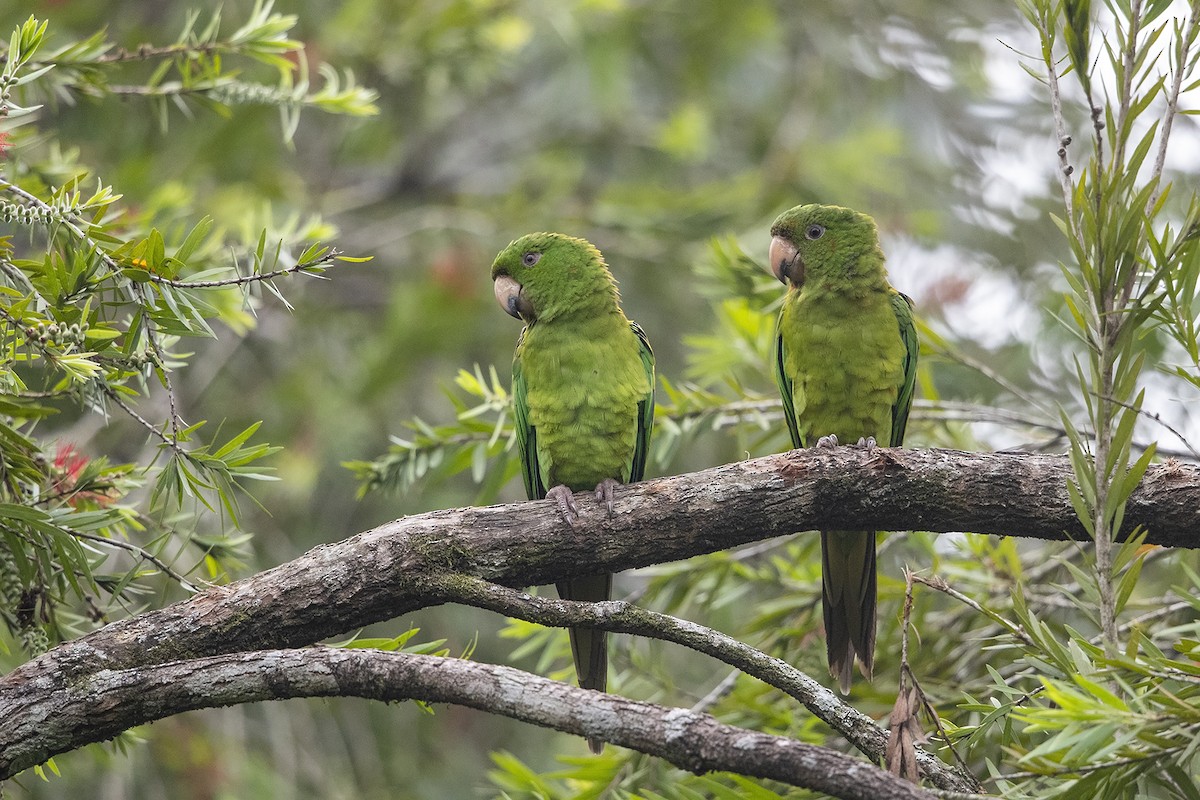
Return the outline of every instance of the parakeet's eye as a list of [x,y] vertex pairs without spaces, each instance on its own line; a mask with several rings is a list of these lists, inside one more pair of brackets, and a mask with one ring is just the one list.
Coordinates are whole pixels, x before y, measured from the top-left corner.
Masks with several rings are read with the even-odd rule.
[[808,227],[805,232],[806,239],[815,240],[821,237],[825,233],[825,228],[818,224],[813,224]]
[[527,267],[532,267],[539,261],[542,255],[541,253],[531,251],[523,254],[522,259],[522,263]]

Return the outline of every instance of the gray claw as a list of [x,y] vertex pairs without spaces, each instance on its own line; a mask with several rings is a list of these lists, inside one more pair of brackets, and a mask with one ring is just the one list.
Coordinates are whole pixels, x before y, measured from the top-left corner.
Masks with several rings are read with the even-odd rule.
[[569,527],[575,528],[579,517],[579,512],[571,490],[564,485],[559,484],[547,491],[546,498],[554,501],[561,516]]
[[828,434],[830,435],[820,437],[816,443],[816,448],[834,448],[838,446],[839,442],[837,436],[833,434]]
[[611,478],[607,478],[598,485],[595,490],[595,496],[598,502],[602,503],[606,506],[607,514],[611,517],[614,513],[614,490],[616,486],[620,485],[617,481]]
[[867,437],[861,437],[857,443],[857,446],[861,446],[866,448],[869,450],[875,449],[877,445],[876,439],[872,435]]

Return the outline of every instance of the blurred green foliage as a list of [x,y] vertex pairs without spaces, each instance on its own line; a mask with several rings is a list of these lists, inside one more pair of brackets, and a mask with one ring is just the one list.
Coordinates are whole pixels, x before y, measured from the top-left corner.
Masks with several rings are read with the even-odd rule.
[[[790,205],[812,201],[857,206],[880,222],[893,284],[917,300],[924,353],[910,445],[972,448],[1087,449],[1096,410],[1073,379],[1087,356],[1066,300],[1076,254],[1050,215],[1063,216],[1051,115],[1041,74],[1039,33],[1020,9],[983,1],[801,4],[774,1],[470,0],[225,3],[216,27],[181,4],[0,2],[0,32],[16,28],[32,13],[50,23],[40,53],[59,53],[60,66],[14,90],[12,103],[41,109],[3,123],[10,137],[3,175],[52,207],[76,203],[64,187],[86,170],[77,224],[111,225],[89,214],[120,207],[113,248],[128,293],[67,319],[40,312],[34,347],[55,402],[4,395],[3,420],[21,421],[2,449],[43,491],[69,475],[76,503],[57,508],[141,548],[191,580],[227,580],[405,513],[520,497],[506,424],[507,374],[517,327],[495,308],[487,278],[492,255],[518,234],[548,228],[586,237],[601,247],[620,282],[626,311],[650,333],[662,378],[652,475],[688,471],[786,446],[767,359],[779,289],[762,269],[770,219]],[[1197,737],[1191,721],[1166,734],[1149,724],[1108,750],[1083,723],[1118,699],[1143,721],[1195,709],[1185,685],[1170,709],[1157,674],[1178,669],[1196,636],[1194,554],[1125,549],[1114,563],[1137,680],[1086,642],[1099,633],[1095,573],[1086,548],[1008,539],[917,534],[889,536],[880,542],[880,625],[875,683],[856,682],[850,703],[880,718],[893,706],[899,671],[904,566],[947,581],[988,613],[918,585],[911,621],[910,666],[976,775],[1029,773],[1004,785],[1006,796],[1099,796],[1127,785],[1180,798]],[[726,776],[690,776],[625,750],[587,759],[581,741],[457,708],[416,709],[343,700],[246,707],[180,716],[58,760],[46,782],[30,774],[6,788],[17,797],[648,797],[801,796]],[[802,535],[618,576],[618,594],[723,630],[822,677],[815,537]],[[164,290],[157,324],[179,318],[170,348],[113,378],[160,435],[175,436],[162,375],[168,372],[182,436],[197,421],[192,458],[236,462],[239,449],[283,445],[265,461],[275,479],[220,517],[196,502],[150,505],[151,483],[190,461],[159,452],[163,437],[86,391],[91,353],[133,342],[127,323],[159,269],[186,261],[191,282],[275,268],[293,269],[314,239],[374,260],[329,270],[328,280]],[[729,722],[826,743],[831,735],[777,691],[671,646],[614,636],[613,691],[666,703],[703,706]],[[47,537],[49,562],[87,567],[96,586],[58,586],[53,619],[7,608],[4,664],[27,658],[19,631],[76,635],[105,617],[177,600],[186,588],[128,549],[105,548],[105,565],[58,521],[14,518]],[[434,608],[367,631],[368,641],[470,654],[570,680],[565,634],[460,608]],[[1137,330],[1147,369],[1136,375],[1143,407],[1187,433],[1197,377],[1191,281],[1182,273],[1166,287],[1179,297]],[[50,243],[59,250],[52,269],[23,268],[40,281],[72,281],[92,267],[76,236],[4,217],[4,259],[16,263]],[[1072,157],[1082,170],[1092,121],[1081,84],[1063,81]],[[1186,157],[1168,159],[1164,175],[1178,186],[1160,212],[1181,231],[1198,166]],[[1125,452],[1190,453],[1150,420],[1131,418]],[[1051,53],[1097,52],[1098,33],[1079,30]],[[1195,117],[1182,117],[1176,136],[1195,145]],[[415,625],[435,641],[404,644]],[[178,257],[196,229],[196,250]]]
[[[224,535],[239,526],[245,483],[270,477],[259,462],[279,449],[251,439],[260,425],[255,421],[231,433],[205,431],[206,420],[187,421],[179,411],[173,376],[186,368],[191,354],[178,349],[186,339],[217,337],[213,324],[244,331],[263,290],[283,300],[275,282],[290,276],[318,276],[339,260],[357,261],[318,243],[297,247],[320,231],[314,223],[302,234],[269,241],[266,228],[250,241],[237,241],[205,215],[192,225],[128,212],[121,198],[53,136],[36,127],[36,112],[55,95],[134,96],[166,113],[168,101],[185,113],[194,105],[227,112],[231,99],[256,97],[284,112],[284,136],[290,136],[300,109],[308,104],[355,116],[373,113],[369,90],[336,87],[332,71],[324,89],[311,95],[304,76],[302,44],[284,38],[296,20],[261,4],[235,33],[222,38],[217,15],[200,31],[190,16],[175,45],[124,51],[98,35],[56,48],[47,38],[48,24],[31,16],[12,32],[0,74],[0,105],[7,176],[0,178],[0,217],[15,233],[0,240],[3,360],[0,364],[3,454],[0,464],[0,559],[3,569],[1,619],[30,655],[116,614],[136,609],[147,586],[139,579],[158,571],[189,592],[194,584],[166,561],[204,563],[203,578],[224,579],[241,537]],[[142,427],[154,445],[129,464],[113,465],[83,453],[66,427],[49,436],[37,427],[61,414],[82,411],[103,417],[115,413]],[[158,66],[137,85],[111,83],[107,75],[130,64]],[[278,85],[248,80],[228,65],[239,60],[272,68]],[[165,390],[165,420],[136,406],[156,385]],[[198,518],[217,517],[215,535],[207,534],[208,524]]]

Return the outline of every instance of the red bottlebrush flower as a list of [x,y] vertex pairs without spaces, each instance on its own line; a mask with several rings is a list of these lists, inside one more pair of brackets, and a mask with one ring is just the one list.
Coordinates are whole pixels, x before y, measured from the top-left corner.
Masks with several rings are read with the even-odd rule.
[[79,475],[83,469],[89,462],[88,458],[77,453],[73,444],[69,443],[59,443],[54,463],[55,470],[62,474],[56,482],[56,487],[61,484],[69,483],[72,488],[77,481]]
[[94,490],[77,490],[79,478],[84,469],[90,462],[89,458],[78,453],[72,443],[60,443],[53,464],[54,477],[51,489],[57,494],[66,498],[66,503],[75,509],[84,504],[105,507],[114,502],[118,493],[111,487]]

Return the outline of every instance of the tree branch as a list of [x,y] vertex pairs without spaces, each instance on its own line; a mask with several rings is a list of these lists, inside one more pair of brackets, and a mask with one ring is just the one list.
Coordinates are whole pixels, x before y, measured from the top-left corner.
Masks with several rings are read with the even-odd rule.
[[332,266],[339,258],[342,252],[331,248],[325,255],[263,273],[240,274],[229,278],[200,281],[170,279],[150,273],[148,279],[152,282],[178,289],[196,289],[238,286],[269,281],[275,278],[295,274],[301,274],[324,279],[323,275],[311,271]]
[[301,697],[351,696],[390,702],[409,700],[462,705],[582,736],[591,736],[657,756],[698,775],[718,769],[808,788],[847,800],[882,798],[931,800],[937,796],[870,764],[826,748],[722,724],[710,716],[581,689],[512,668],[450,658],[372,650],[317,647],[295,650],[271,650],[225,655],[123,670],[100,670],[84,681],[66,683],[47,695],[32,713],[0,721],[0,737],[7,743],[0,756],[0,777],[11,775],[16,768],[42,762],[54,752],[45,743],[66,740],[77,746],[88,741],[101,741],[135,725],[185,711],[234,704]]
[[[587,494],[579,496],[581,524],[568,531],[551,501],[436,511],[400,519],[337,543],[320,546],[292,561],[224,587],[216,587],[176,604],[111,624],[83,638],[60,645],[0,679],[0,730],[14,730],[44,696],[90,680],[90,676],[230,653],[302,646],[410,611],[457,600],[465,594],[452,578],[469,576],[508,586],[544,585],[569,576],[627,569],[676,560],[801,530],[816,528],[963,531],[1053,539],[1086,537],[1072,510],[1065,486],[1072,473],[1066,456],[843,447],[794,451],[617,488],[615,514],[611,517]],[[1143,526],[1151,544],[1200,547],[1196,508],[1200,508],[1200,468],[1171,462],[1150,467],[1127,503],[1125,532]],[[13,744],[0,734],[0,762]]]
[[[0,680],[0,689],[57,659],[70,671],[143,665],[225,652],[305,645],[358,627],[447,601],[431,585],[432,576],[459,573],[510,586],[540,585],[598,570],[617,571],[676,560],[793,532],[818,528],[961,531],[1050,539],[1087,538],[1072,509],[1065,486],[1072,473],[1066,456],[1012,453],[971,453],[947,450],[864,449],[852,446],[794,451],[616,488],[617,511],[610,519],[590,497],[580,497],[581,525],[568,531],[551,501],[434,511],[390,522],[340,542],[321,546],[289,562],[224,587],[217,587],[171,606],[116,623],[60,647]],[[1170,462],[1151,466],[1127,503],[1125,531],[1140,525],[1149,531],[1147,543],[1200,548],[1195,509],[1200,508],[1200,468]]]
[[[446,595],[453,596],[454,601],[528,621],[559,627],[583,626],[669,641],[708,655],[770,685],[791,696],[876,763],[884,757],[888,736],[871,718],[844,702],[832,691],[783,660],[768,655],[740,641],[708,627],[644,609],[625,602],[584,603],[532,596],[477,579],[455,576],[445,581]],[[979,788],[972,778],[956,773],[928,752],[917,749],[917,762],[923,774],[938,788],[955,791],[972,791]]]

